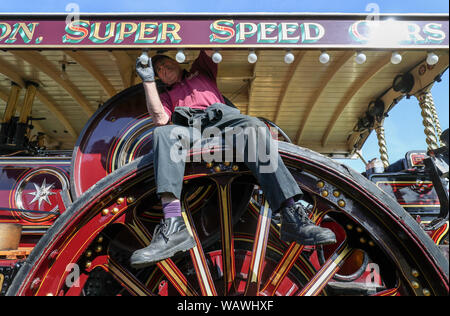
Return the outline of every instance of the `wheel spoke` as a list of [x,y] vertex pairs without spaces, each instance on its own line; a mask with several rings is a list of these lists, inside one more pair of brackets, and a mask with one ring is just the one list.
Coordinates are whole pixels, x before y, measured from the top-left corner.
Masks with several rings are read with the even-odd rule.
[[163,273],[169,280],[179,293],[183,296],[198,296],[195,290],[189,283],[184,275],[175,264],[171,259],[167,259],[156,264],[160,268]]
[[222,255],[222,262],[224,282],[224,294],[226,295],[236,291],[235,280],[235,264],[234,243],[232,223],[232,214],[231,191],[231,184],[234,178],[232,177],[215,177],[214,180],[217,186],[219,206],[220,215],[221,231]]
[[194,267],[201,290],[202,296],[217,296],[217,292],[215,288],[214,282],[207,264],[206,258],[202,247],[192,218],[187,199],[185,196],[183,203],[183,216],[185,220],[187,228],[196,241],[196,246],[190,250],[190,253]]
[[[266,282],[261,291],[264,295],[269,296],[275,295],[278,288],[281,284],[285,277],[290,271],[299,257],[303,250],[304,246],[294,242],[291,243],[276,267]],[[317,208],[317,203],[318,202],[314,201],[315,205],[313,210],[310,216],[314,222],[318,225],[328,211],[322,211]]]
[[129,212],[129,213],[126,220],[125,225],[134,236],[141,245],[146,245],[150,244],[151,239],[151,235],[136,215],[136,208],[133,208],[132,212]]
[[278,264],[274,270],[261,291],[264,295],[269,296],[273,296],[285,277],[289,272],[294,264],[297,260],[304,248],[304,246],[296,243],[291,243],[289,247],[286,251]]
[[316,274],[308,283],[297,295],[300,296],[315,296],[319,294],[323,289],[329,281],[337,272],[345,261],[352,253],[352,248],[348,246],[345,241],[335,252],[324,264],[321,268]]
[[267,201],[263,201],[261,209],[259,214],[255,237],[255,241],[253,245],[253,250],[248,273],[248,277],[246,286],[245,295],[252,296],[256,296],[259,292],[264,261],[265,261],[265,256],[272,214],[271,210]]
[[132,274],[130,273],[114,260],[109,257],[109,261],[107,265],[107,270],[131,295],[136,296],[154,296],[154,294]]

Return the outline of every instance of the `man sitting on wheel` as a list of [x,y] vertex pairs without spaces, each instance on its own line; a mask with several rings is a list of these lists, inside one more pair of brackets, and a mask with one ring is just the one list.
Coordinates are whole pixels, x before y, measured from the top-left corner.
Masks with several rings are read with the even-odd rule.
[[[133,268],[142,268],[171,257],[178,252],[189,250],[195,246],[195,241],[188,231],[181,213],[180,198],[185,168],[185,160],[173,159],[172,153],[177,152],[186,153],[193,145],[192,138],[196,124],[202,128],[216,128],[224,134],[227,128],[231,128],[238,132],[234,137],[243,139],[243,145],[239,147],[243,161],[255,177],[264,193],[272,210],[281,212],[281,240],[288,242],[295,242],[306,245],[315,245],[336,243],[335,234],[329,229],[316,226],[309,218],[300,203],[295,203],[295,199],[301,197],[302,192],[281,159],[277,151],[272,155],[274,166],[271,170],[265,169],[258,153],[267,153],[277,147],[266,126],[259,119],[241,114],[239,110],[224,104],[224,100],[216,84],[217,66],[211,59],[212,52],[202,50],[189,71],[182,70],[177,61],[163,55],[157,55],[150,59],[147,66],[143,65],[139,58],[136,63],[136,72],[142,79],[146,97],[146,105],[156,127],[153,133],[154,167],[157,192],[162,201],[164,218],[156,228],[150,245],[134,252],[130,260]],[[155,83],[155,73],[169,89],[159,95]],[[256,141],[255,133],[247,132],[251,129],[257,130],[266,129],[268,137]],[[251,160],[252,154],[256,156]]]

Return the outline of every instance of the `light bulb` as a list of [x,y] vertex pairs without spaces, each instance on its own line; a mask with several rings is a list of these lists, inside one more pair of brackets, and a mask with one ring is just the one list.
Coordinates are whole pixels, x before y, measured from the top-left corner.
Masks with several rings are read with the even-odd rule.
[[326,52],[322,52],[320,56],[319,57],[319,61],[323,64],[325,64],[329,62],[330,58],[329,54]]
[[284,58],[284,62],[288,64],[292,64],[290,63],[294,62],[295,57],[293,53],[289,51],[285,54]]
[[258,58],[254,50],[250,51],[250,52],[248,56],[248,62],[252,64],[256,62]]
[[178,50],[177,54],[176,54],[175,58],[178,63],[183,63],[185,61],[186,57],[183,51],[184,50]]
[[365,63],[366,59],[367,58],[365,54],[361,52],[358,52],[355,58],[355,62],[359,64],[361,64]]
[[399,64],[402,60],[402,56],[397,52],[393,52],[391,58],[391,60],[390,60],[392,64]]
[[212,59],[214,63],[220,63],[222,60],[222,55],[217,51],[215,51],[212,56]]
[[144,66],[148,65],[149,61],[149,59],[147,51],[143,51],[139,58],[139,62]]
[[432,65],[434,65],[438,63],[439,59],[439,58],[435,53],[431,52],[429,54],[428,52],[427,58],[426,60],[427,64]]

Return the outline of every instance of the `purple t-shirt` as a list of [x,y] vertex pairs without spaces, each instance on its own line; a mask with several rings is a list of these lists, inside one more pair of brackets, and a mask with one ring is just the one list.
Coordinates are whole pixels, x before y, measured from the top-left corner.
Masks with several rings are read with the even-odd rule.
[[182,80],[171,86],[170,89],[165,92],[160,94],[160,98],[164,108],[168,115],[171,116],[174,110],[174,108],[179,106],[200,109],[205,109],[209,106],[215,103],[224,103],[224,100],[216,84],[217,66],[207,54],[202,50],[197,58],[193,63],[189,72],[186,72]]

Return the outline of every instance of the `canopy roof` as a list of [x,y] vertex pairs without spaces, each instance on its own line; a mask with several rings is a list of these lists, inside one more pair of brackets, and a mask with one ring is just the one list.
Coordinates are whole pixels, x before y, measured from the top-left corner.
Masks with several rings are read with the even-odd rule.
[[[87,121],[101,104],[124,89],[140,82],[134,71],[134,65],[143,48],[150,49],[150,56],[162,49],[168,55],[174,57],[178,49],[183,48],[187,59],[182,67],[189,68],[201,48],[220,49],[223,59],[219,65],[218,84],[223,94],[246,114],[268,118],[282,128],[294,143],[326,154],[351,155],[363,145],[370,131],[354,131],[359,119],[365,115],[370,101],[382,99],[387,113],[404,94],[392,90],[393,78],[409,71],[416,80],[410,95],[430,86],[438,76],[448,68],[448,15],[381,15],[374,17],[352,14],[225,14],[147,15],[92,14],[80,17],[80,21],[66,24],[66,16],[57,14],[38,14],[24,17],[17,14],[0,14],[0,113],[4,112],[13,81],[22,88],[18,105],[23,105],[27,82],[35,82],[38,86],[31,117],[46,119],[34,122],[35,129],[47,134],[53,146],[63,149],[71,149]],[[439,62],[433,66],[426,65],[425,60],[430,49],[439,56]],[[259,58],[253,65],[246,60],[250,49],[254,49]],[[393,50],[403,55],[400,64],[390,63]],[[330,55],[329,63],[322,64],[318,58],[324,49]],[[366,63],[358,64],[354,57],[360,50],[366,55]],[[284,57],[289,48],[295,57],[292,63],[285,63]]]

